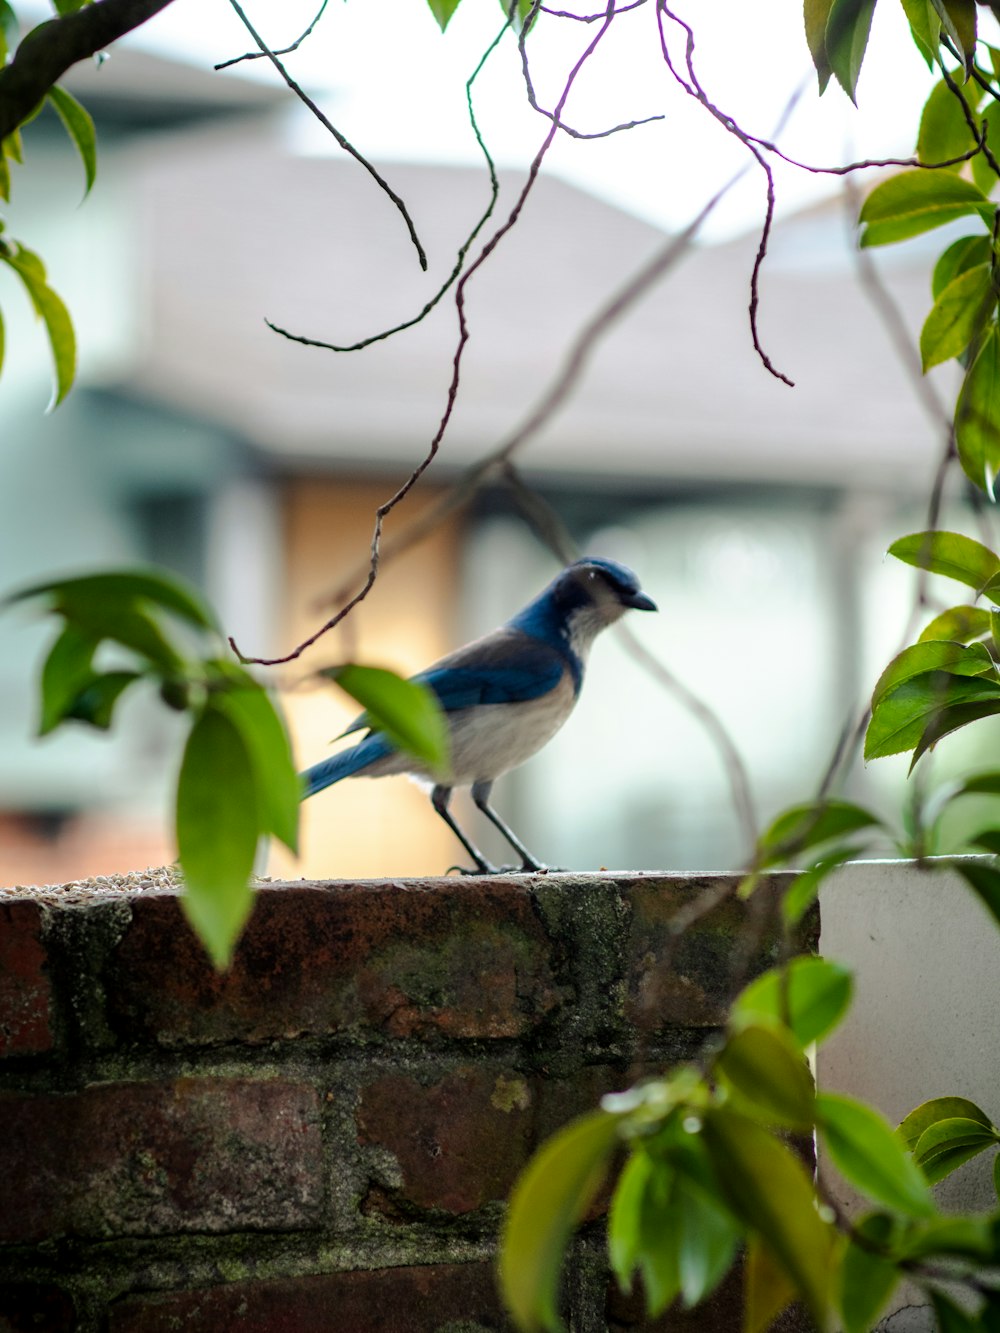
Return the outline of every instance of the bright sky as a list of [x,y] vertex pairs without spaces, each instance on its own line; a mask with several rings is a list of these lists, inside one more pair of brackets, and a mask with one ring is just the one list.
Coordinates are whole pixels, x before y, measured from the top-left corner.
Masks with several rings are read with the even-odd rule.
[[[764,7],[741,0],[676,0],[675,9],[696,27],[698,75],[710,96],[748,130],[769,137],[792,91],[806,78],[809,88],[781,141],[787,151],[815,164],[836,164],[851,156],[908,155],[919,108],[929,86],[929,74],[908,38],[901,8],[888,0],[878,7],[856,109],[835,84],[818,100],[802,29],[801,0],[770,0]],[[464,0],[445,35],[440,34],[423,0],[333,0],[315,34],[287,61],[294,76],[315,93],[339,128],[373,159],[473,163],[481,160],[464,112],[464,82],[503,21],[498,0]],[[548,169],[667,228],[683,225],[747,153],[670,80],[659,53],[651,3],[620,17],[579,79],[564,114],[565,121],[588,132],[660,112],[666,120],[586,143],[560,134],[548,157]],[[477,83],[477,112],[488,144],[500,165],[526,165],[543,137],[548,124],[526,105],[515,41],[508,35]],[[176,0],[130,40],[207,66],[253,46],[228,0]],[[552,107],[569,68],[599,27],[544,17],[532,42],[534,80],[541,105]],[[247,0],[247,13],[276,47],[292,41],[313,18],[319,0]],[[763,178],[755,171],[719,210],[707,234],[721,237],[751,227],[760,215]],[[786,212],[840,188],[836,179],[783,170],[779,179],[779,204]],[[295,142],[302,151],[339,151],[315,122],[296,121]],[[264,60],[238,66],[243,74],[272,79]]]

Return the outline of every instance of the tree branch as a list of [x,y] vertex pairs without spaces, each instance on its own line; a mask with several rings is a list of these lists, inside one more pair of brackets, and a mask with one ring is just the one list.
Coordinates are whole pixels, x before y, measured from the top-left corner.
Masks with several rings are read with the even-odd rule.
[[0,141],[14,131],[39,105],[49,90],[71,66],[97,53],[165,8],[173,0],[97,0],[77,12],[44,23],[32,30],[18,46],[11,62],[0,70]]

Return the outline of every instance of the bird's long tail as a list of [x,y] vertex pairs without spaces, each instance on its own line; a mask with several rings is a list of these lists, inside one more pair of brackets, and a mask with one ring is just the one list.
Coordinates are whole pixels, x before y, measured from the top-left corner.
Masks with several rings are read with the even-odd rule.
[[381,734],[373,734],[355,746],[332,756],[316,764],[300,775],[304,786],[303,800],[311,796],[346,777],[361,773],[373,763],[391,753],[392,748]]

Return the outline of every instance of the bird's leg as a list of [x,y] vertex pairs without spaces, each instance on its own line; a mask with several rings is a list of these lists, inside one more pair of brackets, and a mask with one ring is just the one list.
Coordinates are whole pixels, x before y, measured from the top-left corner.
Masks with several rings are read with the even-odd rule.
[[478,872],[486,874],[497,874],[497,868],[486,859],[463,833],[448,810],[448,805],[452,792],[452,788],[437,784],[432,790],[431,797],[433,808],[446,823],[475,863]]
[[489,804],[489,799],[493,785],[492,781],[481,781],[472,786],[471,791],[474,804],[484,814],[522,858],[522,871],[541,871],[548,868],[534,857]]

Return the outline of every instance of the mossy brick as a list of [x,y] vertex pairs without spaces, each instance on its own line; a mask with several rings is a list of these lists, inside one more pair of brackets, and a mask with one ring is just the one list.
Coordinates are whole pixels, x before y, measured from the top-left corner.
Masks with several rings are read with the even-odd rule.
[[43,1283],[14,1282],[0,1285],[0,1333],[71,1333],[78,1327],[73,1301],[66,1291],[59,1287]]
[[0,1093],[0,1177],[4,1182],[5,1203],[0,1213],[0,1241],[25,1243],[63,1236],[106,1239],[197,1232],[220,1233],[260,1229],[287,1230],[318,1225],[322,1219],[324,1172],[318,1095],[310,1085],[280,1079],[199,1077],[161,1081],[92,1085],[72,1095]]
[[343,884],[275,884],[262,888],[229,972],[216,974],[181,916],[175,896],[163,894],[133,900],[133,919],[107,963],[106,987],[111,1021],[121,1036],[175,1046],[231,1042],[257,1043],[306,1035],[378,1033],[392,1037],[510,1038],[522,1036],[539,1026],[571,996],[558,977],[560,946],[548,938],[524,881],[474,879]]
[[[636,882],[627,890],[632,912],[626,967],[628,982],[627,1018],[643,1033],[662,1032],[670,1028],[710,1028],[725,1024],[734,989],[773,964],[780,934],[776,920],[781,883],[776,877],[762,883],[748,902],[735,895],[736,877],[665,876]],[[818,916],[810,912],[799,928],[796,947],[801,950],[815,949],[818,938]],[[748,955],[746,949],[748,939],[754,941]],[[701,905],[710,904],[702,914]]]
[[28,900],[0,901],[0,1057],[44,1054],[53,1048],[53,998],[47,951],[43,938],[43,913],[39,904]]
[[114,1304],[109,1311],[108,1333],[214,1333],[238,1329],[242,1333],[458,1333],[491,1333],[513,1329],[503,1314],[491,1265],[482,1261],[463,1264],[435,1263],[266,1281],[248,1281],[190,1291],[131,1296]]

